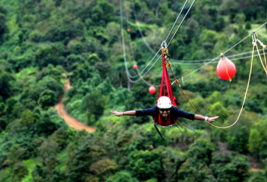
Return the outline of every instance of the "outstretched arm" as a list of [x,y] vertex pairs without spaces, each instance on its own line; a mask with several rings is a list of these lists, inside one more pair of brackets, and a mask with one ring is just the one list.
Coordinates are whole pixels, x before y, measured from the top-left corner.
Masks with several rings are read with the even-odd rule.
[[136,115],[136,111],[134,110],[130,111],[120,112],[114,110],[110,111],[116,116],[120,116],[119,117],[124,115],[135,116]]
[[[205,116],[195,114],[194,119],[199,120],[205,120]],[[209,122],[214,122],[218,117],[219,119],[219,116],[216,116],[212,117],[208,117],[207,120]]]

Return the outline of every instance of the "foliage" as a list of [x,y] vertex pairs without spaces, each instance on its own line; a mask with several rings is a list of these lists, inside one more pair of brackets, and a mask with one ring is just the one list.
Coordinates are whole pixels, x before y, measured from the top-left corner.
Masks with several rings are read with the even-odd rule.
[[136,151],[138,150],[131,152],[129,156],[129,164],[127,167],[128,170],[133,172],[132,173],[132,174],[141,180],[146,180],[154,177],[156,178],[160,178],[162,174],[161,171],[161,157],[159,154],[159,153],[152,151],[151,152],[147,150],[143,151]]
[[121,171],[112,176],[107,179],[106,182],[138,182],[138,180],[136,178],[132,177],[130,173],[126,171]]
[[9,73],[4,71],[5,72],[1,72],[0,75],[0,96],[1,96],[6,99],[7,98],[11,96],[12,94],[12,86],[10,82],[10,81],[15,80],[13,76]]
[[[190,140],[185,139],[177,129],[162,129],[161,132],[166,140],[162,140],[153,126],[151,117],[116,117],[109,112],[113,109],[121,111],[149,108],[156,104],[157,94],[152,95],[148,93],[148,85],[143,80],[156,86],[160,84],[162,67],[160,62],[147,62],[152,59],[151,49],[158,50],[162,40],[170,40],[169,51],[171,61],[179,63],[172,66],[175,76],[184,79],[181,85],[188,98],[203,116],[220,116],[215,125],[229,125],[236,120],[241,105],[250,65],[249,59],[241,59],[234,61],[238,72],[231,82],[222,80],[216,76],[215,65],[203,65],[226,50],[228,56],[251,51],[251,43],[249,38],[243,40],[250,32],[256,30],[259,40],[266,44],[266,28],[257,29],[266,18],[266,1],[232,1],[228,0],[214,1],[196,1],[189,14],[185,16],[186,11],[181,14],[185,19],[177,34],[173,37],[174,33],[169,34],[178,12],[182,9],[184,3],[177,1],[137,0],[133,2],[100,0],[85,1],[75,0],[70,1],[54,0],[2,0],[0,9],[0,180],[9,181],[139,181],[155,182],[162,181],[265,181],[266,169],[261,172],[249,172],[248,157],[239,154],[249,155],[262,162],[266,161],[267,154],[266,115],[267,108],[266,89],[266,76],[259,61],[254,61],[251,82],[244,109],[236,125],[226,130],[211,128],[203,122],[192,122],[193,128],[199,129],[199,135],[182,128]],[[64,104],[70,115],[90,125],[96,126],[96,132],[77,131],[67,126],[62,119],[53,108],[64,92],[64,81],[68,77],[72,86],[65,95]],[[180,110],[196,113],[177,87],[172,86]],[[137,71],[131,68],[136,63],[140,72],[144,69],[143,77],[131,78],[134,83],[128,80],[128,76],[125,70],[126,65],[131,76],[137,75]],[[217,142],[226,142],[228,148],[220,154]],[[177,62],[172,59],[187,60],[206,60],[197,62]],[[227,50],[241,40],[239,45]],[[189,10],[190,5],[186,5],[184,10]],[[185,122],[184,118],[178,120]]]
[[216,178],[220,179],[220,181],[230,180],[231,181],[243,181],[247,179],[249,175],[248,170],[249,166],[247,157],[242,155],[231,156],[226,154],[221,154],[219,155],[214,157],[214,160],[211,165],[212,172]]
[[49,106],[54,106],[56,102],[56,95],[54,91],[47,89],[40,93],[40,98],[38,100],[38,104],[40,104],[43,109],[48,109]]

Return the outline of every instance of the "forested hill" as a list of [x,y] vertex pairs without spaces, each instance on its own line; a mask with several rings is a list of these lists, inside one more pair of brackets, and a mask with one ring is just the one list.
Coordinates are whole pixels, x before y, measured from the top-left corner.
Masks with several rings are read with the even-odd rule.
[[[220,116],[213,124],[220,126],[227,126],[233,124],[240,111],[249,75],[252,46],[251,32],[256,30],[257,37],[263,44],[267,44],[267,16],[266,12],[267,0],[191,0],[184,6],[185,1],[177,0],[0,0],[0,7],[0,181],[6,182],[15,181],[32,182],[61,181],[116,182],[127,181],[131,182],[218,181],[265,181],[267,177],[267,97],[267,78],[263,68],[265,63],[262,55],[263,67],[258,56],[254,58],[250,85],[243,111],[236,125],[228,129],[218,129],[198,120],[179,119],[198,131],[198,135],[181,125],[181,130],[188,136],[188,141],[176,127],[160,128],[165,140],[161,139],[154,127],[152,117],[116,117],[109,111],[113,109],[119,111],[134,110],[151,107],[156,103],[162,72],[162,61],[156,62],[157,57],[153,58],[163,41],[168,37],[167,43],[173,38],[168,48],[175,76],[180,79],[183,90],[192,103],[203,116]],[[66,111],[73,117],[86,124],[96,128],[96,132],[76,131],[67,125],[54,108],[64,91],[64,81],[67,77],[73,87],[65,94],[64,104]],[[216,75],[216,67],[220,54],[226,52],[225,56],[233,60],[237,71],[231,82],[222,80]],[[173,84],[172,88],[179,108],[189,112],[196,113],[181,93],[177,85]],[[154,94],[149,94],[148,89],[150,85],[155,85],[158,91]],[[181,15],[173,29],[176,19],[183,7]],[[217,57],[217,59],[205,66],[207,62]],[[139,73],[132,67],[137,64]],[[169,80],[174,81],[172,74]],[[138,73],[145,77],[139,78]]]

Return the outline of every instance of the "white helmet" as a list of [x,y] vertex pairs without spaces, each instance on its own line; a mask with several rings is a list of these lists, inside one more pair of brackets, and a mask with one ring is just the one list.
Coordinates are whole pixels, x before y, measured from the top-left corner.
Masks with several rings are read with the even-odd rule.
[[161,96],[158,100],[157,107],[161,109],[167,109],[172,107],[173,106],[169,97],[165,96]]

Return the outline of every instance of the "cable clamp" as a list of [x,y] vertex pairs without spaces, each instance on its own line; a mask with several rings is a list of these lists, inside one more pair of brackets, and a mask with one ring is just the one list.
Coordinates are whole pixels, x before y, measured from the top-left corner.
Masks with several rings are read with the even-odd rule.
[[161,45],[161,48],[167,48],[167,45],[166,40],[164,40]]
[[177,83],[179,86],[179,88],[180,86],[181,88],[180,83],[177,79],[173,81],[171,85],[174,85],[172,84]]
[[[168,54],[168,50],[166,41],[164,40],[161,45],[161,50],[163,55],[167,56]],[[166,59],[166,58],[165,57],[165,59]]]

